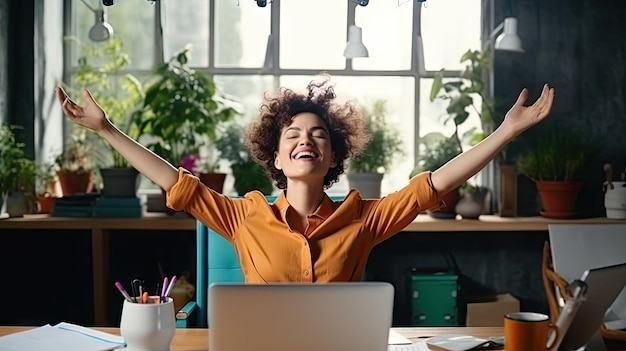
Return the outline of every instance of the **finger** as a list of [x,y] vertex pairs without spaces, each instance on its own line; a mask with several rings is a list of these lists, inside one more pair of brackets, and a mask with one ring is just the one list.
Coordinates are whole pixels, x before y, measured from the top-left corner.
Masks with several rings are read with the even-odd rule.
[[95,102],[95,101],[92,95],[88,89],[87,88],[83,88],[82,87],[81,92],[83,96],[87,102]]
[[546,106],[549,102],[550,90],[548,84],[544,84],[541,95],[534,105],[539,109],[540,113],[546,108]]
[[528,97],[528,90],[527,88],[523,88],[519,95],[517,100],[515,103],[515,105],[523,105],[527,99]]
[[546,104],[543,107],[543,108],[542,112],[543,116],[547,116],[550,111],[551,110],[554,99],[554,88],[550,88],[548,92],[548,96],[546,100]]

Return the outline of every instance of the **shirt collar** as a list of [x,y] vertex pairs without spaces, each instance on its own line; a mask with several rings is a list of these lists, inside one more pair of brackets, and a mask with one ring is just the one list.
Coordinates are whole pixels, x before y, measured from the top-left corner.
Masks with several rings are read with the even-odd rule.
[[[312,214],[323,219],[327,219],[334,211],[336,207],[334,203],[326,193],[325,193],[318,209]],[[283,221],[286,221],[286,214],[289,207],[291,206],[287,200],[285,195],[285,191],[281,191],[274,203],[274,205],[281,215]]]

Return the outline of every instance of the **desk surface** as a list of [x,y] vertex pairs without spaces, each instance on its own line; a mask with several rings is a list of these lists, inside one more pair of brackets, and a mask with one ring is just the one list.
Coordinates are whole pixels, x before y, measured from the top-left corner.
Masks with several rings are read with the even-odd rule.
[[[421,338],[451,333],[469,335],[480,337],[487,337],[499,335],[503,335],[503,329],[496,327],[492,328],[460,327],[456,328],[448,327],[433,327],[429,328],[393,328],[402,335],[414,341],[418,341]],[[171,346],[171,351],[208,351],[208,338],[209,334],[207,329],[195,329],[176,329],[176,331]],[[31,327],[0,327],[0,336],[27,330]],[[119,335],[119,328],[95,328],[103,331]]]
[[[446,334],[459,334],[487,338],[491,336],[498,336],[503,335],[503,328],[499,327],[410,327],[406,328],[394,328],[397,332],[415,342],[421,339],[434,336]],[[176,329],[176,331],[171,346],[171,351],[208,351],[208,340],[209,334],[207,329],[195,329]],[[6,335],[30,329],[32,327],[0,327],[0,336]],[[106,332],[119,335],[119,328],[95,328]],[[626,348],[608,348],[609,351],[626,351]]]
[[[27,215],[21,218],[10,218],[0,220],[0,229],[29,229],[44,226],[49,229],[80,229],[113,230],[119,229],[140,230],[195,230],[196,220],[187,216],[173,216],[162,213],[146,213],[142,218],[80,218],[52,217],[48,215]],[[547,231],[548,224],[555,223],[582,224],[624,224],[626,220],[609,219],[602,217],[579,219],[549,219],[541,217],[502,217],[495,215],[482,215],[478,220],[456,219],[436,219],[421,213],[415,220],[401,231],[406,232],[438,232],[507,231]]]

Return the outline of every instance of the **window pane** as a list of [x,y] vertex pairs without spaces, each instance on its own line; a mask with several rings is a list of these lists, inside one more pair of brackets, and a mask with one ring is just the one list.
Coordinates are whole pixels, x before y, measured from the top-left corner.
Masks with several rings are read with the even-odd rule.
[[[113,27],[114,35],[122,39],[125,51],[129,54],[131,61],[128,69],[151,69],[153,65],[154,40],[145,38],[154,38],[154,26],[155,6],[145,1],[117,1],[114,6],[104,7],[107,21]],[[82,42],[91,42],[88,37],[89,29],[95,24],[95,14],[80,0],[71,1],[72,5],[71,35],[75,36]],[[70,45],[70,62],[75,68],[79,51],[76,45]],[[102,7],[100,0],[84,0],[94,9]]]
[[450,70],[460,70],[464,67],[460,62],[461,55],[469,49],[480,50],[480,40],[481,0],[436,0],[428,3],[421,8],[421,32],[423,42],[425,66],[426,70],[439,70],[443,68]]
[[268,38],[270,31],[271,14],[270,9],[271,4],[264,8],[258,7],[254,1],[216,1],[215,6],[216,15],[214,27],[216,31],[215,46],[215,67],[233,67],[254,68],[263,66],[266,52]]
[[163,1],[163,15],[164,57],[166,61],[177,52],[184,48],[186,44],[191,44],[193,49],[190,64],[192,66],[207,66],[209,61],[209,2],[205,0],[184,0],[184,6],[181,2],[175,1]]
[[355,22],[362,30],[363,43],[368,48],[369,58],[353,59],[353,65],[354,69],[373,70],[409,70],[411,66],[412,32],[412,20],[413,2],[405,3],[400,6],[396,1],[370,1],[366,7],[356,6]]
[[220,87],[223,93],[231,96],[242,103],[244,110],[244,116],[241,120],[242,124],[248,123],[257,117],[259,113],[259,109],[260,105],[263,100],[264,92],[272,90],[273,84],[273,76],[248,75],[242,76],[230,76],[220,75],[215,77],[215,81]]
[[345,59],[342,54],[346,44],[347,3],[343,1],[331,0],[291,0],[281,2],[280,43],[280,67],[286,69],[345,69]]
[[[348,100],[353,100],[368,107],[376,99],[385,99],[388,113],[386,117],[389,124],[397,128],[401,134],[401,138],[405,141],[406,156],[397,159],[392,168],[384,177],[381,189],[382,194],[387,194],[396,190],[408,183],[410,173],[413,167],[414,146],[412,142],[414,138],[413,132],[415,127],[414,95],[414,79],[407,77],[361,77],[333,76],[332,80],[335,84],[335,90],[339,103]],[[281,85],[301,92],[313,78],[308,76],[281,76]],[[345,195],[349,188],[347,180],[343,174],[338,182],[329,189],[329,194]]]

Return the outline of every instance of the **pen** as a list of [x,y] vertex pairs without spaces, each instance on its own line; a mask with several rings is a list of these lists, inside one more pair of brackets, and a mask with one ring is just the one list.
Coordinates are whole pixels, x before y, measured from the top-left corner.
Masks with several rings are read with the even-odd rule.
[[117,288],[128,302],[133,302],[131,298],[122,285],[119,281],[114,283]]
[[138,279],[134,279],[131,283],[132,290],[133,294],[133,299],[136,304],[137,302],[137,297],[140,297],[139,288],[141,281]]
[[163,298],[165,303],[167,300],[167,298],[170,294],[174,286],[177,279],[178,278],[174,275],[172,278],[166,291]]
[[164,277],[162,289],[160,296],[160,298],[161,302],[165,302],[166,293],[168,286],[168,276]]

